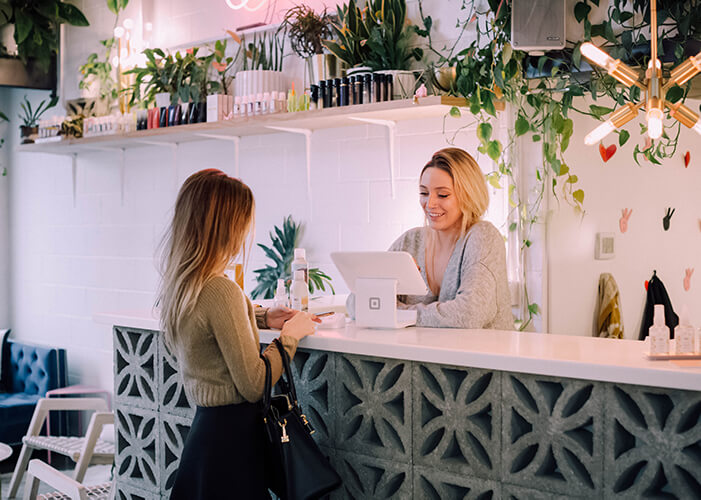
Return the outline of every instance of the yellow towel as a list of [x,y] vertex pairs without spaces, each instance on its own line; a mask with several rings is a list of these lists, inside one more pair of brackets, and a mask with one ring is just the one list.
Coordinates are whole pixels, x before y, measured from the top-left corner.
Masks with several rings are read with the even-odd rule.
[[622,339],[624,330],[623,326],[620,302],[620,297],[618,287],[616,281],[610,273],[602,273],[600,277],[598,291],[598,330],[597,334],[599,337],[618,338]]

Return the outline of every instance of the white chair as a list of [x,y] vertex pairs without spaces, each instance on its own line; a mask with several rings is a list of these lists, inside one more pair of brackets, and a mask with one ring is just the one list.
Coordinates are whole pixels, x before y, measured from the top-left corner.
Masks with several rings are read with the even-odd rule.
[[[23,500],[114,500],[115,492],[111,482],[90,486],[83,485],[38,459],[30,460],[27,475],[27,480],[24,491]],[[44,482],[59,491],[38,495],[39,482]]]
[[[23,444],[10,484],[8,499],[15,497],[23,476],[31,457],[32,452],[36,449],[49,451],[68,456],[76,463],[73,479],[79,483],[83,480],[87,468],[91,463],[98,464],[112,464],[114,460],[114,444],[98,438],[104,425],[114,424],[114,414],[109,412],[105,400],[98,398],[43,398],[38,402],[31,420],[28,432],[22,439]],[[40,436],[39,433],[45,421],[50,410],[64,410],[93,411],[85,437]]]

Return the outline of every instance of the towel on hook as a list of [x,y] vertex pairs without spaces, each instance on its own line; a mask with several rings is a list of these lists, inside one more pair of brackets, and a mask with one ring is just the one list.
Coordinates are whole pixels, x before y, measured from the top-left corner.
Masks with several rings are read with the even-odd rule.
[[617,338],[622,339],[624,330],[623,327],[619,290],[616,282],[611,273],[602,273],[600,276],[598,290],[598,304],[597,333],[598,337]]

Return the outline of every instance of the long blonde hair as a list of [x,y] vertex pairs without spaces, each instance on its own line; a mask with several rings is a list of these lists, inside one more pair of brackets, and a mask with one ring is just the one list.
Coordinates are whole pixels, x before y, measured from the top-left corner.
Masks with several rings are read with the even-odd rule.
[[479,221],[488,208],[489,202],[489,195],[485,177],[475,159],[467,152],[459,148],[444,148],[434,153],[430,161],[423,168],[419,177],[429,168],[437,168],[446,172],[451,176],[454,186],[454,192],[457,199],[462,213],[460,237],[464,237],[472,225]]
[[161,244],[161,279],[157,304],[160,308],[161,328],[165,335],[166,344],[171,350],[180,325],[185,316],[191,312],[206,281],[224,269],[229,261],[245,250],[245,240],[253,224],[254,212],[254,199],[250,188],[239,180],[228,176],[220,170],[206,169],[193,174],[185,181],[177,196],[173,218]]

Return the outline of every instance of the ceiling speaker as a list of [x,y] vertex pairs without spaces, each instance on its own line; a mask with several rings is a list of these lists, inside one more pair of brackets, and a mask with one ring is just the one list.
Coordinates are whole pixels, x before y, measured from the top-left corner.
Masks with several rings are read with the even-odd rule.
[[513,48],[525,51],[541,51],[561,49],[565,47],[565,0],[512,0],[511,43]]

